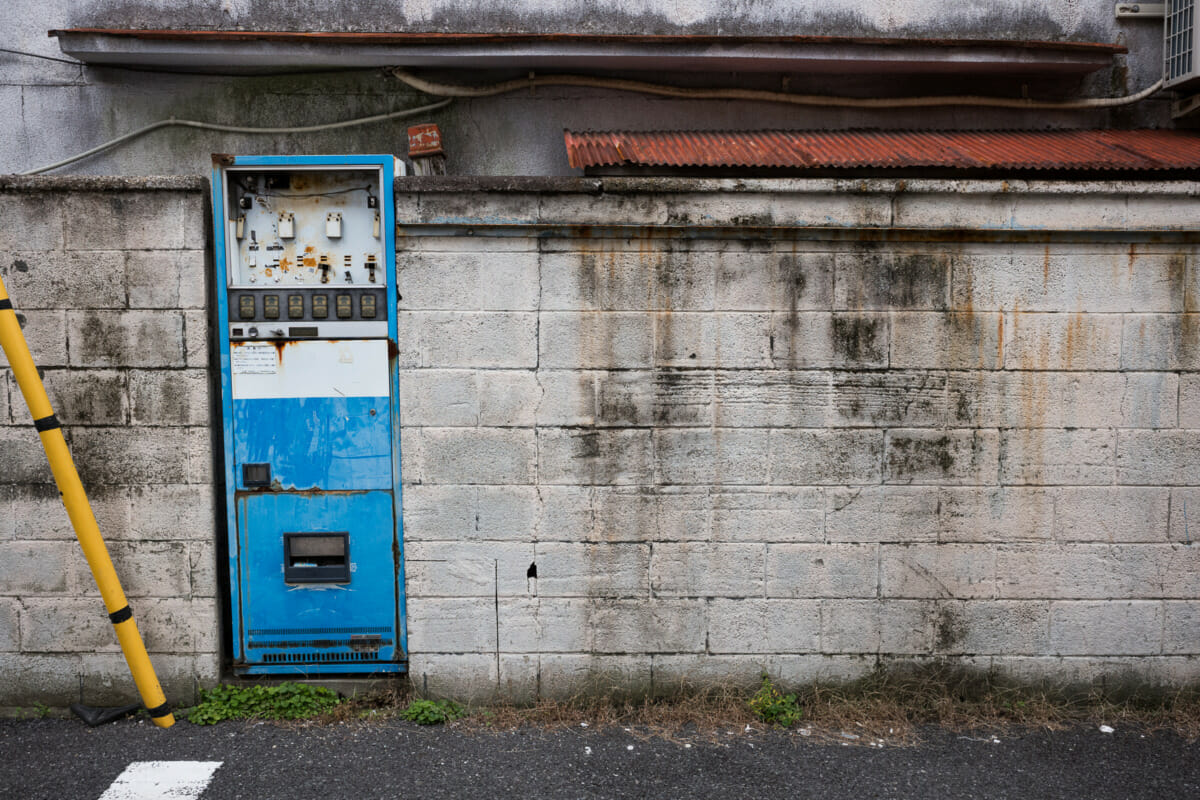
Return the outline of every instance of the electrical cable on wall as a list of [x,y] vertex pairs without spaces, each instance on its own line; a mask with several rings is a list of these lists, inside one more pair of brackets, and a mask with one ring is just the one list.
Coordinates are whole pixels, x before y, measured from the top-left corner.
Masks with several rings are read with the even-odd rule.
[[[140,67],[114,63],[90,63],[78,60],[54,57],[22,50],[0,47],[0,52],[29,58],[75,66],[80,68],[103,71],[110,70],[139,73],[188,75],[194,73],[157,67]],[[376,71],[377,67],[327,67],[318,69],[288,70],[286,74],[291,77],[318,75],[341,75]],[[279,75],[279,71],[271,70],[225,72],[205,70],[202,75],[209,77],[249,78],[264,77],[275,77]]]
[[706,89],[679,87],[633,80],[575,75],[537,75],[485,85],[473,86],[437,83],[420,78],[403,68],[393,68],[390,73],[407,85],[424,93],[448,99],[428,105],[385,114],[312,126],[286,127],[247,127],[172,118],[155,122],[63,160],[19,173],[23,175],[34,175],[60,168],[161,128],[177,126],[231,133],[256,134],[301,134],[344,128],[407,117],[443,108],[457,98],[489,97],[540,86],[573,86],[608,89],[684,99],[709,99],[755,101],[807,106],[862,108],[891,108],[953,106],[965,106],[1044,110],[1080,110],[1119,107],[1144,100],[1162,89],[1162,80],[1135,94],[1113,98],[1089,98],[1071,101],[1052,101],[960,95],[889,98],[863,98],[836,96],[794,94],[783,92],[730,88]]
[[430,95],[457,98],[487,97],[540,86],[573,86],[610,89],[685,99],[714,99],[743,100],[797,105],[860,108],[894,108],[948,106],[970,106],[1043,110],[1076,110],[1119,107],[1144,100],[1163,88],[1162,80],[1135,94],[1113,98],[1090,98],[1072,101],[1038,101],[1023,99],[960,95],[889,98],[864,98],[793,94],[782,92],[730,88],[706,89],[679,87],[632,80],[575,75],[538,75],[479,86],[469,86],[437,83],[417,77],[404,68],[394,68],[391,74],[409,86]]
[[0,53],[4,53],[18,55],[41,60],[71,65],[79,67],[85,67],[88,65],[81,61],[59,58],[15,49],[0,47]]
[[37,168],[19,173],[23,175],[34,175],[62,167],[106,150],[160,128],[176,126],[231,133],[256,134],[303,134],[344,128],[413,116],[442,108],[453,102],[451,98],[434,103],[410,109],[331,123],[298,127],[247,127],[172,118],[155,122],[68,158]]

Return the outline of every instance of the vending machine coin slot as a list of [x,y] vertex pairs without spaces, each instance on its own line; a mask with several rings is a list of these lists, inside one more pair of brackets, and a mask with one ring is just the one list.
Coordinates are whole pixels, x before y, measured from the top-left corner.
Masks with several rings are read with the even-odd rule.
[[289,583],[351,583],[349,548],[349,535],[345,532],[329,533],[284,533],[284,582]]

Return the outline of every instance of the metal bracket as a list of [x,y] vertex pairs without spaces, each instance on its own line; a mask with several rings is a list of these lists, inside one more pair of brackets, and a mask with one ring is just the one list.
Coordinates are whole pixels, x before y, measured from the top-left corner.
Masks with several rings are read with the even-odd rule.
[[1200,109],[1200,95],[1193,95],[1177,100],[1172,103],[1172,118],[1177,119],[1193,115]]
[[1165,3],[1118,3],[1115,7],[1115,18],[1154,18],[1161,19],[1165,17]]

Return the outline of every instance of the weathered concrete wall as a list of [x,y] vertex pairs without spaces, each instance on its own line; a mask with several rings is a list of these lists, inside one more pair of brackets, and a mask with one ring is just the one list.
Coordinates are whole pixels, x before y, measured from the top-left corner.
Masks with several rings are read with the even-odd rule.
[[[1032,679],[1078,682],[1128,680],[1173,686],[1200,679],[1200,553],[1188,515],[1200,502],[1200,350],[1197,185],[665,180],[423,180],[408,181],[398,199],[404,521],[411,672],[419,687],[460,696],[563,694],[597,685],[666,691],[684,681],[754,681],[764,668],[786,682],[858,676],[878,663],[945,661]],[[218,679],[221,623],[204,284],[205,200],[201,181],[33,180],[1,181],[0,261],[172,702],[190,701],[194,685]],[[0,705],[75,700],[81,677],[91,703],[130,697],[131,687],[10,375],[0,380],[0,445]]]
[[[451,694],[563,695],[588,683],[665,691],[683,680],[755,682],[762,669],[788,682],[858,676],[882,662],[943,660],[1032,680],[1182,683],[1200,678],[1200,554],[1187,513],[1197,509],[1200,380],[1195,239],[1149,241],[1144,230],[1194,226],[1200,219],[1194,185],[1152,187],[1139,194],[1117,185],[618,181],[572,183],[573,192],[539,191],[536,183],[496,183],[491,193],[426,183],[402,201],[399,263],[405,528],[412,674],[419,685]],[[869,241],[871,229],[892,229],[887,243]]]
[[[1037,4],[1011,0],[984,3],[847,0],[840,2],[586,2],[564,3],[402,2],[350,3],[239,2],[178,4],[153,0],[89,0],[85,2],[9,0],[4,46],[57,58],[63,55],[46,30],[76,27],[275,30],[620,33],[759,35],[800,34],[1125,42],[1130,53],[1077,86],[1031,81],[1032,96],[1105,96],[1141,90],[1161,77],[1161,20],[1116,20],[1111,0]],[[1170,126],[1167,95],[1124,111],[1058,112],[948,108],[873,111],[784,107],[760,103],[683,101],[598,90],[548,88],[490,98],[462,100],[425,118],[317,134],[279,136],[222,134],[178,129],[162,130],[69,167],[68,174],[205,174],[211,153],[404,153],[408,123],[439,122],[444,133],[452,175],[570,175],[561,130],[633,129],[946,128],[1006,128]],[[248,78],[160,74],[77,67],[0,52],[0,172],[21,172],[68,157],[152,122],[174,117],[248,126],[304,126],[423,105],[430,100],[377,73]],[[983,84],[979,76],[944,76],[911,86],[888,76],[789,75],[791,91],[866,95],[993,92],[1013,95],[1015,80]],[[635,77],[684,85],[731,86],[779,90],[782,75],[641,75]],[[450,82],[483,83],[513,76],[464,70],[441,76]]]
[[[218,612],[206,300],[205,182],[183,178],[146,181],[66,179],[0,181],[0,269],[69,444],[164,689],[173,703],[191,702],[196,682],[209,683],[218,677]],[[137,697],[97,590],[65,512],[19,390],[0,353],[0,648],[0,706],[47,702],[125,703]]]

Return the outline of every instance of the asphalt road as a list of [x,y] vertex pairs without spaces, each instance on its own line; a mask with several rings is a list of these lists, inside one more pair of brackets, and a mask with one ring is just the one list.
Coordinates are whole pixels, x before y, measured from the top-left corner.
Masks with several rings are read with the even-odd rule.
[[223,762],[201,800],[340,798],[707,798],[922,798],[1069,798],[1073,799],[1200,798],[1200,746],[1171,734],[1121,730],[1109,735],[1090,727],[1061,732],[1023,732],[992,737],[924,729],[919,745],[847,746],[772,731],[726,734],[719,743],[649,738],[621,730],[598,731],[591,729],[474,732],[390,722],[298,726],[239,722],[199,728],[184,722],[163,731],[145,721],[127,720],[92,730],[73,720],[0,720],[0,797],[21,800],[99,798],[131,761],[188,760]]

